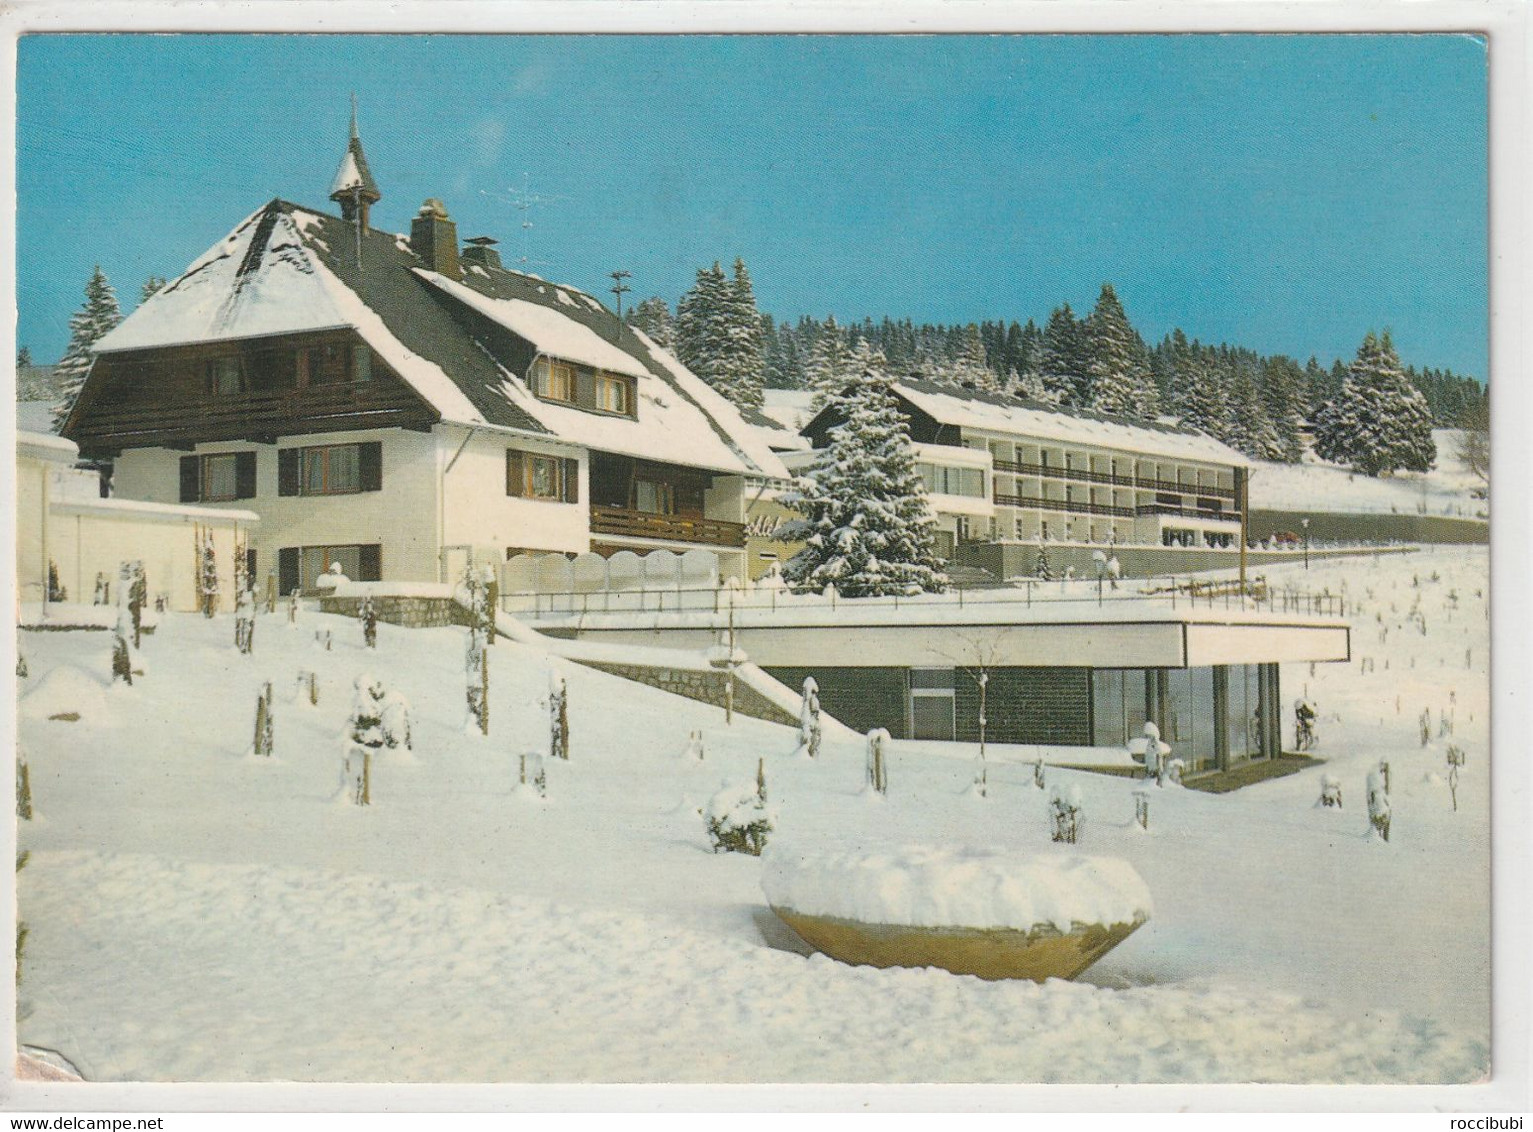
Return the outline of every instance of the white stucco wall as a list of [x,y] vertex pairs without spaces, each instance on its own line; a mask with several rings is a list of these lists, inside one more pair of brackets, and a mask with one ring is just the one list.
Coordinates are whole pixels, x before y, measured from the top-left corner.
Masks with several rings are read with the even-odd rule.
[[[475,562],[504,562],[507,548],[572,553],[589,551],[589,476],[586,452],[569,447],[495,432],[475,432],[459,453],[467,429],[452,426],[439,429],[439,457],[444,469],[451,463],[443,478],[443,545],[472,547]],[[513,448],[526,452],[578,460],[579,488],[576,503],[511,497],[506,492],[507,450]]]
[[[114,460],[113,492],[119,498],[175,503],[179,498],[179,459],[184,455],[248,451],[257,452],[256,498],[201,506],[255,511],[262,519],[252,532],[251,543],[257,554],[257,573],[262,579],[277,568],[279,547],[380,543],[382,572],[384,580],[438,581],[437,439],[433,435],[400,430],[371,430],[287,438],[277,445],[225,442],[198,444],[193,453],[157,448],[128,450]],[[382,442],[382,491],[330,496],[278,496],[278,450],[287,448],[372,441]]]

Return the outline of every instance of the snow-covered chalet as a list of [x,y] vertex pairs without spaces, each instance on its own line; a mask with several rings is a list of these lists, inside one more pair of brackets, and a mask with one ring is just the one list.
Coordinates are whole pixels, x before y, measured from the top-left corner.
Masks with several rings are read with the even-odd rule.
[[86,457],[112,459],[114,495],[145,501],[234,507],[261,515],[248,549],[252,578],[274,576],[283,593],[308,586],[333,562],[354,580],[438,582],[455,578],[467,562],[500,562],[525,550],[565,553],[706,549],[717,553],[724,576],[744,574],[746,483],[786,475],[779,458],[726,400],[588,293],[504,268],[489,238],[461,241],[445,206],[428,199],[404,237],[372,228],[369,212],[381,197],[354,127],[330,195],[339,217],[277,199],[264,204],[99,342],[93,367],[62,431]]

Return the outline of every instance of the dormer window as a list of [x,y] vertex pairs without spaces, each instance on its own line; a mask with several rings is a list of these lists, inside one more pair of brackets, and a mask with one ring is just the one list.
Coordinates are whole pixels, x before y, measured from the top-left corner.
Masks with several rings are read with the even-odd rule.
[[541,358],[537,361],[534,373],[536,394],[540,397],[549,400],[573,403],[576,398],[576,377],[574,367],[566,363],[545,358]]
[[596,407],[602,411],[624,415],[631,415],[630,387],[627,380],[618,376],[598,371],[595,380],[595,391]]

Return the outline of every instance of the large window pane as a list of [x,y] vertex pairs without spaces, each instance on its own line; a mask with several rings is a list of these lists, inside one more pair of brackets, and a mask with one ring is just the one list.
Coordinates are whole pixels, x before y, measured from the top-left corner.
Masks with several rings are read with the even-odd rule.
[[359,447],[355,445],[343,445],[325,449],[328,459],[328,465],[326,490],[333,493],[340,492],[355,492],[360,490],[360,458]]
[[952,694],[924,694],[913,694],[911,698],[912,738],[951,741],[954,737],[954,713],[955,699]]
[[1126,743],[1132,737],[1128,734],[1125,707],[1125,673],[1120,670],[1095,670],[1092,674],[1094,744],[1100,746],[1118,746]]
[[237,497],[237,457],[233,454],[204,457],[204,470],[203,499],[211,501],[231,500]]

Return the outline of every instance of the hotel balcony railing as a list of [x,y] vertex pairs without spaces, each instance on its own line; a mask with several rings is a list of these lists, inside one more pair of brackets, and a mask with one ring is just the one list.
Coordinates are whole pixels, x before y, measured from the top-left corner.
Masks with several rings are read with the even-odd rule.
[[695,543],[736,548],[745,546],[745,525],[738,523],[703,518],[655,514],[617,507],[593,505],[590,511],[590,530],[593,535],[613,535]]
[[1054,499],[996,493],[993,501],[999,505],[1079,514],[1125,518],[1134,518],[1147,515],[1166,515],[1211,520],[1239,521],[1239,513],[1192,507],[1186,507],[1157,503],[1133,507],[1115,506],[1076,500]]
[[1016,474],[1151,490],[1235,499],[1235,489],[1231,487],[1186,483],[1134,476],[1117,475],[1055,465],[1046,465],[993,459],[994,471]]

